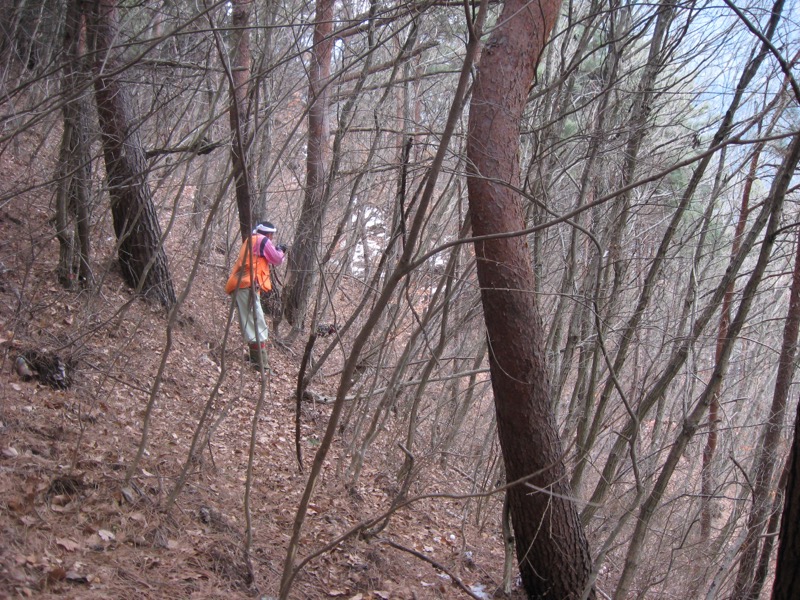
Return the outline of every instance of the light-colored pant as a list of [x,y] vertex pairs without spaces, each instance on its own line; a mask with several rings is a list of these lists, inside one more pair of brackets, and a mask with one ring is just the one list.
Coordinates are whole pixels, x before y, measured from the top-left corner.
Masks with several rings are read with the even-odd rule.
[[236,290],[232,294],[238,313],[241,330],[246,343],[266,342],[268,338],[268,329],[257,292],[251,288],[247,287]]

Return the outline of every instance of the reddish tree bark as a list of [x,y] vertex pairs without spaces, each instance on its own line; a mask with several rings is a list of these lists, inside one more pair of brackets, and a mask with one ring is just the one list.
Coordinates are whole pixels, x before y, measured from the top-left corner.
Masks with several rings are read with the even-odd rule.
[[[558,599],[595,597],[591,581],[591,560],[588,546],[570,490],[560,441],[551,407],[551,394],[545,358],[545,337],[534,293],[534,273],[528,245],[522,236],[476,242],[477,269],[490,348],[490,365],[499,434],[508,482],[530,476],[529,485],[519,485],[509,490],[509,501],[523,583],[529,597]],[[476,236],[517,231],[525,228],[521,200],[509,185],[518,186],[520,120],[542,48],[557,18],[561,0],[542,0],[537,3],[515,0],[505,3],[501,17],[483,51],[470,109],[467,149],[469,166],[468,188],[473,231]]]
[[306,184],[303,204],[297,225],[288,264],[289,273],[284,298],[284,315],[289,323],[297,328],[301,328],[315,280],[317,257],[324,217],[328,202],[328,195],[326,191],[326,169],[328,153],[329,122],[328,117],[328,80],[330,76],[333,41],[332,37],[334,0],[317,0],[311,64],[309,69],[308,112],[308,135],[306,169]]
[[[711,499],[714,493],[714,475],[712,465],[718,441],[719,405],[720,389],[713,395],[709,404],[708,433],[702,456],[703,464],[701,475],[701,487],[702,507],[700,519],[701,527],[701,538],[706,541],[710,535],[712,520],[712,510]],[[739,217],[735,230],[731,253],[731,257],[735,256],[739,251],[749,213],[749,201],[753,182],[755,178],[760,155],[760,147],[753,155],[742,195]],[[715,350],[715,363],[719,362],[728,334],[731,317],[731,309],[734,293],[734,285],[732,281],[726,290],[723,300]]]
[[162,241],[162,234],[147,177],[147,165],[137,129],[134,125],[128,92],[116,73],[120,64],[114,44],[119,38],[116,0],[95,0],[91,31],[95,44],[94,62],[95,90],[114,229],[118,242],[118,254],[123,276],[128,284],[146,296],[156,299],[169,309],[177,302]]

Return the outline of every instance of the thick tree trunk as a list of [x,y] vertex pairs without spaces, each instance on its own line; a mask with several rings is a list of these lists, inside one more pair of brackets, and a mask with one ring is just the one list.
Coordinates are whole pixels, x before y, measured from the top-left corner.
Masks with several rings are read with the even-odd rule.
[[288,275],[284,300],[284,316],[295,329],[301,328],[307,308],[308,301],[316,279],[317,257],[323,222],[329,198],[326,189],[326,170],[329,128],[328,113],[328,81],[330,74],[333,43],[333,0],[317,0],[312,55],[309,76],[308,109],[308,134],[305,195],[291,250],[289,254]]
[[147,177],[147,165],[137,130],[133,125],[132,113],[128,92],[114,71],[120,66],[113,45],[118,39],[118,29],[116,0],[97,0],[94,5],[92,32],[95,44],[94,64],[95,90],[114,228],[118,243],[118,254],[123,276],[127,283],[145,296],[156,299],[168,309],[177,302],[162,242],[162,235]]
[[[545,363],[545,337],[536,303],[531,257],[524,237],[514,237],[475,242],[477,268],[489,341],[491,378],[495,399],[499,436],[509,482],[530,476],[529,485],[519,485],[509,490],[509,501],[523,582],[530,598],[566,598],[595,597],[590,579],[591,561],[587,542],[570,491],[551,403],[548,370]],[[520,196],[504,183],[518,186],[519,174],[518,153],[521,117],[540,53],[559,12],[560,0],[545,0],[536,4],[515,0],[506,2],[499,23],[484,48],[473,92],[468,128],[469,196],[473,233],[477,236],[517,231],[525,228]]]

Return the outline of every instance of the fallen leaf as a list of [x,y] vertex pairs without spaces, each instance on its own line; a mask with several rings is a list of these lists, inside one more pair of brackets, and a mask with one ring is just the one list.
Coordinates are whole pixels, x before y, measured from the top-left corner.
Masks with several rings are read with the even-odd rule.
[[8,458],[16,458],[19,454],[17,450],[13,447],[9,446],[9,447],[3,449],[2,452],[3,455]]
[[340,590],[328,590],[328,595],[332,597],[336,597],[345,596],[347,592]]
[[82,546],[77,542],[68,538],[56,538],[56,544],[62,547],[69,552],[72,552],[79,549]]
[[111,541],[116,539],[114,534],[110,531],[102,529],[97,532],[100,538],[104,541]]
[[30,582],[30,578],[27,575],[22,569],[15,567],[11,567],[8,571],[8,576],[14,581],[19,582],[26,583]]
[[70,511],[74,508],[72,503],[68,503],[63,506],[53,502],[50,506],[50,510],[57,513],[66,513]]
[[388,591],[379,590],[375,590],[373,593],[379,598],[382,600],[390,600],[390,595]]

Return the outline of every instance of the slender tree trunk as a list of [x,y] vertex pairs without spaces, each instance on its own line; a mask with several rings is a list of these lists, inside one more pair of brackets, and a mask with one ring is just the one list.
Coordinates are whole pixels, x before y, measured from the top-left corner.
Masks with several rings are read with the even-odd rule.
[[296,329],[302,328],[308,302],[316,277],[317,255],[321,236],[323,221],[329,198],[326,189],[326,165],[328,154],[329,121],[328,116],[328,80],[330,76],[333,41],[332,37],[334,0],[317,0],[309,83],[308,135],[306,169],[306,184],[303,204],[296,228],[292,249],[289,255],[288,276],[284,301],[284,315],[289,323]]
[[[524,585],[529,597],[558,599],[594,597],[590,579],[591,561],[588,546],[568,484],[562,449],[551,407],[551,395],[545,358],[545,337],[534,293],[534,274],[527,243],[522,236],[475,242],[478,275],[489,341],[491,378],[494,392],[499,436],[509,482],[532,475],[528,484],[509,489],[509,505],[515,532],[517,556]],[[469,163],[468,189],[473,233],[477,236],[524,230],[524,218],[521,200],[505,182],[518,187],[519,175],[518,153],[521,118],[540,53],[558,15],[561,0],[545,0],[535,5],[519,0],[506,1],[497,26],[483,50],[470,109],[467,148]]]
[[[701,474],[701,509],[700,520],[702,540],[708,540],[711,532],[712,516],[712,505],[711,500],[714,488],[714,475],[712,466],[718,440],[719,404],[720,391],[718,389],[712,396],[709,407],[708,426],[708,433],[702,456],[703,463]],[[738,253],[749,213],[749,201],[751,185],[754,178],[760,152],[756,152],[753,157],[749,174],[742,197],[738,221],[735,230],[731,253],[731,258]],[[729,330],[731,315],[731,308],[734,292],[734,282],[730,282],[723,299],[715,349],[715,362],[719,362]]]
[[253,227],[252,217],[254,204],[252,194],[253,187],[248,166],[249,128],[247,101],[251,68],[251,55],[249,41],[249,18],[253,0],[232,0],[232,22],[231,45],[233,49],[233,56],[230,62],[229,82],[231,87],[230,104],[230,126],[233,133],[233,142],[231,148],[231,154],[241,234],[244,241],[249,236]]
[[65,100],[62,111],[64,123],[59,169],[59,188],[57,196],[56,225],[60,249],[59,278],[66,289],[73,289],[82,283],[91,281],[90,256],[91,250],[89,230],[91,166],[87,118],[90,112],[87,94],[89,88],[83,71],[86,51],[86,31],[82,0],[69,0],[66,7],[64,47],[66,61],[62,89]]
[[[712,467],[718,441],[719,403],[720,390],[718,388],[712,396],[709,403],[708,432],[702,455],[701,486],[701,512],[700,517],[701,539],[708,540],[710,535],[711,529],[713,508],[711,500],[714,493],[714,475]],[[715,349],[715,363],[719,363],[728,336],[734,290],[734,282],[730,282],[723,299]],[[746,185],[732,246],[731,256],[735,256],[738,252],[741,238],[743,234],[749,211],[748,205],[749,195]],[[757,154],[754,158],[753,169],[757,161]]]
[[145,154],[133,121],[129,93],[115,72],[120,65],[114,45],[118,38],[117,0],[95,0],[91,31],[95,44],[94,64],[95,90],[114,228],[118,243],[118,256],[124,278],[129,285],[147,297],[156,299],[168,309],[177,302],[162,241],[162,235],[147,177]]
[[[555,382],[554,391],[554,398],[560,398],[560,393],[570,368],[575,345],[574,328],[577,322],[573,315],[569,325],[570,330],[567,336],[566,346],[562,345],[561,333],[568,304],[575,302],[570,293],[576,283],[575,278],[578,265],[578,229],[573,227],[570,233],[570,241],[560,288],[559,298],[551,322],[552,323],[548,337],[549,354],[554,357],[552,371]],[[579,208],[584,203],[591,200],[597,161],[605,142],[605,124],[612,95],[606,92],[600,97],[591,134],[589,139],[585,163],[580,181],[580,192],[576,200],[575,208]],[[616,33],[615,22],[615,10],[609,13],[609,36],[612,40],[602,70],[604,86],[609,87],[616,78],[619,61],[619,53],[614,40]],[[558,362],[559,352],[563,347],[563,356],[560,366]],[[579,222],[581,216],[577,215],[574,221]]]
[[[708,153],[698,163],[675,211],[646,277],[635,311],[629,320],[621,337],[620,346],[615,359],[613,371],[620,373],[632,334],[640,321],[653,293],[671,240],[712,158],[713,153]],[[734,94],[719,127],[709,145],[710,148],[717,147],[730,133],[734,124],[734,118],[740,106],[746,90],[766,56],[767,47],[763,44],[760,50],[745,67],[740,77]],[[581,457],[572,479],[573,486],[577,486],[582,476],[585,460],[594,442],[602,422],[603,404],[610,396],[613,385],[609,381],[604,389],[598,404],[590,432],[578,444]],[[591,501],[585,508],[582,516],[584,524],[590,520],[602,504],[614,476],[609,468],[616,469],[614,463],[618,463],[619,453],[611,452],[603,473],[592,495]],[[767,40],[773,35],[781,16],[783,0],[777,0],[774,4],[769,26],[767,30]],[[673,366],[679,366],[670,359],[670,366],[660,379],[666,384],[675,374]],[[674,357],[682,364],[688,352],[688,347],[684,343]],[[626,437],[628,441],[638,436],[638,422]],[[642,402],[636,412],[641,413],[646,403]],[[652,393],[647,396],[655,397]],[[615,443],[615,448],[620,444]]]
[[[404,446],[413,454],[419,415],[419,407],[424,396],[429,378],[437,365],[447,345],[448,339],[448,327],[450,316],[450,300],[452,289],[452,283],[457,262],[458,249],[454,247],[444,274],[440,280],[435,293],[429,305],[434,309],[437,298],[441,293],[443,297],[441,313],[441,321],[439,325],[439,340],[437,346],[430,349],[430,356],[422,371],[420,383],[414,395],[408,421],[408,430]],[[401,471],[401,478],[410,473],[413,465],[411,456],[407,455]]]
[[771,512],[770,492],[773,488],[774,466],[778,463],[780,442],[789,391],[795,369],[794,361],[800,326],[800,235],[798,237],[788,313],[784,328],[783,338],[772,402],[762,441],[757,465],[753,478],[753,503],[747,525],[748,532],[743,548],[743,552],[734,590],[734,597],[754,599],[758,597],[753,592],[754,575],[762,539],[762,534]]
[[769,221],[756,263],[742,293],[742,298],[735,317],[732,321],[722,352],[706,387],[690,413],[684,418],[681,429],[671,449],[652,491],[641,507],[615,595],[620,600],[627,598],[637,572],[651,521],[661,502],[673,473],[689,442],[696,432],[701,420],[705,415],[712,397],[721,385],[726,373],[729,358],[734,344],[744,324],[762,278],[769,262],[778,232],[786,192],[800,158],[800,133],[793,139],[774,181],[765,205],[770,209]]
[[[622,177],[620,185],[624,187],[633,181],[638,163],[638,153],[649,130],[646,126],[655,97],[654,85],[665,61],[664,56],[670,25],[675,17],[675,0],[662,0],[659,5],[655,27],[650,43],[648,58],[638,89],[636,100],[631,108],[631,129],[626,145]],[[638,303],[623,332],[614,361],[613,372],[620,373],[626,361],[633,335],[651,299],[654,286],[665,258],[666,249],[674,234],[693,193],[693,188],[691,193],[685,194],[670,224],[644,283]],[[629,215],[632,193],[628,191],[615,200],[614,217],[609,224],[608,261],[604,268],[612,267],[614,277],[610,292],[606,292],[608,300],[603,308],[606,322],[615,309],[617,300],[620,296],[617,292],[625,278],[626,264],[621,255],[621,240]],[[572,477],[572,484],[577,490],[581,484],[587,457],[599,433],[607,405],[615,388],[612,377],[608,377],[604,385],[593,416],[587,413],[582,417],[586,424],[579,428],[580,436],[578,440],[579,459]]]
[[[471,22],[470,33],[463,64],[440,143],[428,172],[424,189],[420,196],[416,213],[410,223],[407,244],[398,262],[386,279],[352,344],[341,373],[336,396],[325,432],[313,461],[306,485],[296,513],[281,580],[279,599],[287,598],[296,575],[295,562],[304,521],[313,492],[331,447],[334,435],[340,422],[346,397],[352,385],[357,366],[367,342],[401,281],[414,267],[412,258],[425,223],[445,156],[463,108],[471,71],[480,46],[480,37],[487,10],[488,0],[482,0],[475,22]],[[380,258],[384,265],[391,245]],[[361,307],[353,311],[358,315]]]
[[772,596],[772,600],[794,600],[800,596],[800,404],[798,404],[793,441],[789,458],[790,464],[784,498],[784,505],[779,540],[779,545]]
[[760,598],[765,582],[772,568],[772,552],[778,536],[785,489],[789,471],[789,462],[787,459],[783,466],[773,499],[764,539],[755,573],[751,594],[752,598]]

